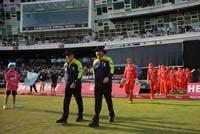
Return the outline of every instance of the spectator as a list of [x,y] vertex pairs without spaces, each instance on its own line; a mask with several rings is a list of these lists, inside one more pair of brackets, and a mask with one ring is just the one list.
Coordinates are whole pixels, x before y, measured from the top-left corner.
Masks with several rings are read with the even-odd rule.
[[54,92],[55,94],[55,89],[57,85],[58,74],[57,73],[55,69],[54,68],[51,74],[51,78],[50,76],[51,80],[51,92]]
[[45,69],[42,69],[40,73],[39,78],[41,82],[40,88],[40,92],[44,91],[44,86],[45,88],[46,81],[48,77],[47,72]]
[[9,70],[7,71],[5,75],[6,85],[6,90],[5,94],[6,94],[4,102],[3,110],[5,110],[7,107],[8,99],[10,94],[14,95],[13,96],[13,108],[17,107],[15,106],[16,100],[17,91],[19,78],[20,77],[18,72],[15,70],[16,64],[17,63],[12,62],[8,64],[8,66]]
[[[30,86],[30,91],[32,94],[32,87],[34,89],[37,94],[36,83],[35,81],[33,84],[33,85]],[[32,68],[32,72],[36,72],[33,70]],[[30,75],[30,77],[31,77],[31,76]]]

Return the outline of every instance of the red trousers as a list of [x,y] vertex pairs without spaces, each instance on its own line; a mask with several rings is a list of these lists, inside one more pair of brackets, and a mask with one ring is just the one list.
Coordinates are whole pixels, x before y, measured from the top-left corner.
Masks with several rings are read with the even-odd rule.
[[127,95],[127,99],[128,97],[129,101],[132,101],[133,97],[134,81],[131,82],[130,80],[128,83],[125,83],[125,92]]
[[160,83],[160,93],[161,93],[166,97],[168,94],[168,82],[164,80],[161,80]]
[[153,99],[154,97],[154,91],[158,90],[157,89],[157,85],[158,87],[157,81],[150,80],[150,98]]
[[180,91],[184,91],[185,89],[185,82],[183,81],[179,81],[178,84],[178,90]]
[[176,87],[176,82],[171,81],[170,84],[170,91],[173,92],[175,91]]

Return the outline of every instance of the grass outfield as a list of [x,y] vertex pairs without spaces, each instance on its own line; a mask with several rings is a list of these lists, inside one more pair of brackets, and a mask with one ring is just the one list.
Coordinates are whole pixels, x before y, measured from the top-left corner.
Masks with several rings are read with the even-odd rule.
[[[76,117],[77,107],[74,98],[72,98],[70,109],[70,113],[67,126],[63,126],[54,122],[61,116],[63,97],[32,96],[17,95],[17,104],[21,104],[25,107],[17,109],[8,109],[4,111],[0,108],[0,134],[61,134],[65,133],[70,134],[134,134],[200,134],[200,120],[199,116],[200,108],[200,101],[193,101],[189,100],[185,101],[179,100],[154,100],[154,101],[138,99],[135,100],[134,104],[127,104],[127,99],[113,99],[115,112],[116,112],[116,120],[113,124],[108,122],[108,112],[107,107],[104,99],[100,120],[100,127],[95,129],[96,128],[90,128],[86,125],[91,121],[93,114],[93,107],[94,103],[93,98],[84,98],[84,122],[79,123],[75,122]],[[0,95],[0,105],[2,108],[4,95]],[[11,107],[11,98],[9,98],[9,107]]]

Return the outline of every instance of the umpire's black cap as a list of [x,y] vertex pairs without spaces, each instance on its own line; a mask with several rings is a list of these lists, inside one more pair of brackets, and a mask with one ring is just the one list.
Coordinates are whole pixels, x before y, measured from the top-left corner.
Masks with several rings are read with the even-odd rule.
[[104,46],[98,46],[95,48],[95,52],[103,51],[105,55],[107,52],[104,48],[106,47]]
[[72,50],[65,50],[64,54],[65,56],[74,55],[74,51]]

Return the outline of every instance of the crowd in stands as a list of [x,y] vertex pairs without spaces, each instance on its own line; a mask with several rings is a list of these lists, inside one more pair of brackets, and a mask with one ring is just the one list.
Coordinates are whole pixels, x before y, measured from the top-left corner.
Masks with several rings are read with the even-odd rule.
[[[16,68],[20,74],[20,82],[23,82],[25,79],[29,70],[29,72],[33,72],[40,73],[44,69],[47,74],[47,81],[50,81],[51,75],[51,74],[54,70],[57,74],[58,76],[58,82],[64,81],[65,71],[64,66],[64,62],[51,63],[46,61],[47,60],[38,60],[40,61],[34,60],[33,59],[28,62],[30,63],[25,62],[21,62],[20,59],[17,63],[17,68]],[[83,62],[83,68],[84,72],[83,77],[85,79],[90,79],[92,77],[91,66],[91,62]],[[0,65],[0,83],[5,83],[4,76],[5,72],[8,70],[7,65],[2,65],[4,64]]]
[[184,27],[179,27],[179,30],[177,31],[172,30],[172,28],[168,27],[164,29],[162,28],[160,28],[156,31],[151,30],[147,30],[141,33],[135,33],[130,31],[126,33],[122,34],[114,35],[116,36],[111,35],[107,36],[96,36],[95,41],[101,42],[108,41],[119,40],[123,40],[129,38],[146,38],[162,36],[172,35],[176,34],[180,34],[188,32],[200,32],[200,27],[195,29],[194,29],[190,26],[189,25]]
[[[41,73],[40,72],[44,67],[45,69],[45,70],[48,75],[48,81],[50,81],[50,75],[52,71],[52,70],[56,70],[56,71],[58,75],[58,81],[61,81],[63,78],[64,74],[63,63],[57,64],[42,64],[44,63],[37,64],[39,63],[31,64],[21,63],[17,62],[17,68],[16,68],[20,74],[20,82],[23,82],[27,75],[28,70],[29,72],[33,72],[33,71],[37,73]],[[0,76],[0,83],[5,83],[4,76],[4,75],[7,70],[7,65],[1,65]]]
[[141,34],[141,38],[146,38],[151,37],[162,36],[169,35],[180,34],[190,32],[198,32],[200,31],[200,27],[195,29],[194,29],[189,25],[185,26],[181,26],[177,29],[179,30],[175,30],[174,28],[174,30],[170,27],[164,28],[166,29],[160,28],[159,27],[158,31],[155,31],[149,30],[144,33]]
[[0,38],[0,46],[10,46],[29,45],[39,44],[50,43],[57,43],[70,44],[83,43],[87,43],[92,41],[101,42],[119,40],[123,40],[127,38],[147,38],[161,36],[171,35],[184,33],[189,32],[200,32],[200,27],[195,28],[191,28],[193,27],[189,25],[187,26],[178,26],[180,27],[176,30],[171,28],[172,27],[162,28],[158,28],[157,31],[149,30],[144,31],[140,33],[134,33],[133,31],[129,31],[129,32],[121,34],[113,35],[110,34],[106,36],[97,35],[94,37],[91,35],[82,35],[76,36],[58,37],[53,37],[44,39],[40,38],[37,38],[35,39],[31,42],[24,38],[16,39],[18,38],[12,39],[13,38],[8,39],[4,40],[6,39],[1,40]]
[[17,40],[11,39],[3,39],[1,40],[0,38],[0,46],[18,46]]
[[86,38],[89,36],[83,35],[77,35],[79,36],[75,36],[59,37],[53,37],[44,39],[40,39],[36,38],[33,42],[33,44],[37,44],[50,43],[57,43],[59,42],[65,44],[69,44],[84,43],[88,42],[90,41]]
[[0,83],[5,83],[4,75],[5,75],[7,68],[8,67],[0,65]]

